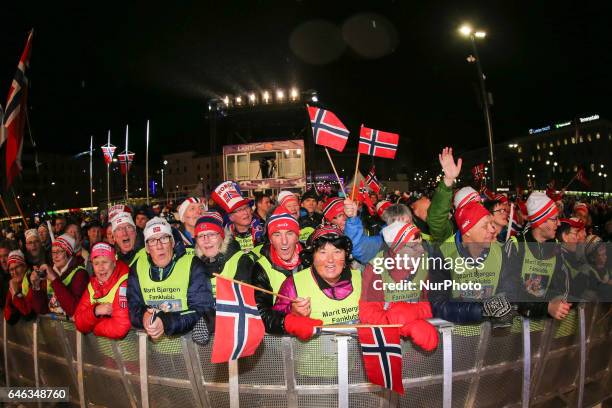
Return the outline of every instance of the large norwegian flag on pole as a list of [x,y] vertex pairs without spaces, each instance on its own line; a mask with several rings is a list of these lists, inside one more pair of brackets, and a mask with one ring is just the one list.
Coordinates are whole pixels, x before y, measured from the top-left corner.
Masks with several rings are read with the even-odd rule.
[[313,136],[316,144],[324,146],[342,152],[344,149],[348,140],[349,131],[333,112],[320,108],[312,107],[307,105],[312,128]]
[[399,141],[399,134],[387,132],[369,128],[362,125],[360,131],[359,147],[358,152],[361,154],[365,154],[378,157],[393,159],[395,158]]
[[404,394],[404,389],[402,381],[402,353],[401,349],[399,328],[393,327],[367,327],[357,329],[363,357],[365,371],[370,382],[394,391],[400,394]]
[[6,160],[7,188],[11,185],[14,179],[22,170],[21,158],[23,146],[23,136],[26,119],[27,100],[28,90],[28,80],[26,76],[26,71],[29,66],[33,29],[29,34],[26,44],[18,65],[16,73],[10,88],[3,122],[4,132],[0,134],[0,147],[6,141]]
[[256,350],[264,337],[265,331],[255,300],[253,288],[228,280],[218,275],[216,290],[217,294],[216,307],[215,333],[211,359],[211,363],[220,363],[252,355]]
[[131,152],[123,152],[118,155],[118,158],[122,175],[124,175],[130,170],[132,163],[134,159],[135,153]]

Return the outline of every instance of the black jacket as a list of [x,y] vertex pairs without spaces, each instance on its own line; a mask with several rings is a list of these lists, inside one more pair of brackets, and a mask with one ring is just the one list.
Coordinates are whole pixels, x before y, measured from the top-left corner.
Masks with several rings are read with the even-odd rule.
[[[285,314],[272,309],[274,304],[272,295],[259,291],[255,291],[255,298],[260,315],[264,323],[265,327],[267,333],[276,334],[285,334],[284,323]],[[258,287],[271,291],[273,290],[266,272],[257,261],[253,265],[251,273],[251,284]],[[283,269],[273,264],[270,260],[270,244],[265,244],[261,251],[262,257],[266,257],[274,269],[281,272],[287,277],[304,268],[300,263],[296,269],[291,271]]]

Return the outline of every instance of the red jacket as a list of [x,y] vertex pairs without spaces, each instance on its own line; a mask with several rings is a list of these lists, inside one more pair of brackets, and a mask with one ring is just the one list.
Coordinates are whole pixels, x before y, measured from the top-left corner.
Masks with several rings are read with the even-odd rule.
[[[112,305],[112,314],[110,317],[106,316],[98,317],[94,314],[96,303],[92,304],[90,300],[90,294],[87,288],[81,298],[74,316],[76,327],[79,331],[86,334],[92,332],[97,336],[101,336],[113,339],[120,339],[126,336],[131,327],[128,310],[127,299],[127,278],[119,287],[114,297]],[[100,284],[98,280],[92,275],[90,282],[94,290],[94,298],[100,298],[104,296],[108,293],[121,277],[129,274],[129,267],[121,261],[118,261],[112,275],[105,284]]]
[[6,295],[6,300],[5,304],[4,313],[5,320],[9,322],[13,322],[17,320],[20,316],[24,317],[29,315],[32,311],[30,305],[27,301],[25,296],[19,297],[14,297],[9,290]]
[[[79,300],[86,288],[89,281],[89,277],[85,269],[81,269],[76,272],[68,286],[62,284],[61,277],[50,283],[53,289],[57,300],[67,316],[71,317],[75,313]],[[47,297],[47,280],[43,280],[38,291],[30,289],[27,299],[36,314],[45,314],[49,313],[49,301]],[[65,274],[69,273],[82,264],[82,258],[73,257],[70,265],[66,270]]]

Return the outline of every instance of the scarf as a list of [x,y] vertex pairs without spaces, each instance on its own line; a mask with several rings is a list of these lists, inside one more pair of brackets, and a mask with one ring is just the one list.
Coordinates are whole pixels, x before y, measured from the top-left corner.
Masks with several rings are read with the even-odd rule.
[[270,255],[273,266],[274,265],[282,267],[283,269],[291,271],[295,269],[300,263],[299,253],[301,252],[302,248],[300,243],[296,243],[296,247],[292,258],[288,261],[281,259],[273,245],[270,245]]

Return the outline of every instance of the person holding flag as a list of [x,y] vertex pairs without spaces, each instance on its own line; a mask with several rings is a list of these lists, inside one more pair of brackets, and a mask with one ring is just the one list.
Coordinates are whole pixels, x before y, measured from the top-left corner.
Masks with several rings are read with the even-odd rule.
[[249,200],[243,197],[236,183],[232,181],[225,181],[216,187],[212,194],[213,201],[228,214],[230,222],[226,227],[225,234],[233,237],[239,244],[244,253],[248,253],[256,247],[260,245],[263,237],[263,226],[253,216],[253,212],[249,204]]
[[[146,225],[144,232],[146,256],[140,257],[131,268],[129,276],[127,293],[130,321],[135,328],[142,329],[153,339],[158,339],[165,335],[169,336],[183,334],[191,330],[201,317],[205,316],[206,321],[209,326],[213,324],[214,302],[210,280],[201,261],[192,254],[187,254],[182,245],[176,245],[170,224],[160,217],[153,217]],[[160,293],[165,295],[160,298]]]

